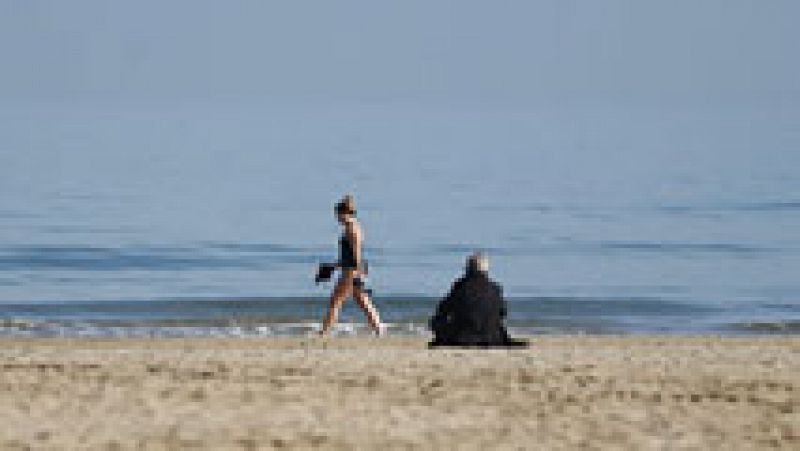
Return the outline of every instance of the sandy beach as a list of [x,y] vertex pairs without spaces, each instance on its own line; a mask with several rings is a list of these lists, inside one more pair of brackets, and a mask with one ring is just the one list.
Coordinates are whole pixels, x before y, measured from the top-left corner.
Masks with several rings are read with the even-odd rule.
[[800,337],[582,337],[535,337],[529,350],[427,350],[422,338],[328,338],[101,340],[4,339],[0,348],[0,447],[7,449],[173,449],[177,448],[238,449],[282,448],[385,449],[432,448],[488,449],[705,449],[800,448]]

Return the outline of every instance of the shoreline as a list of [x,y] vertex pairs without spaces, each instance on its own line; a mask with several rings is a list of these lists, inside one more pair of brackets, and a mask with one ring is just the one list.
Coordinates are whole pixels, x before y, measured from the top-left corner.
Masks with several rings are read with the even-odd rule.
[[[53,336],[0,336],[0,357],[7,346],[22,343],[41,345],[66,346],[74,344],[91,344],[101,347],[123,347],[127,345],[138,347],[171,343],[170,347],[181,343],[207,346],[211,348],[232,348],[238,342],[248,346],[257,344],[264,345],[266,349],[274,349],[307,347],[325,349],[324,345],[346,348],[377,347],[428,350],[427,343],[432,337],[431,333],[427,336],[406,334],[395,334],[380,337],[372,334],[344,334],[321,337],[315,334],[303,335],[225,336],[221,337],[207,336],[166,336],[150,337],[122,336],[118,337],[78,336],[57,337]],[[679,334],[636,332],[638,333],[602,333],[598,334],[576,333],[513,334],[511,337],[528,340],[533,346],[537,343],[549,345],[562,344],[611,345],[623,342],[630,344],[689,344],[721,342],[728,344],[746,344],[750,342],[763,342],[775,344],[800,344],[800,334],[789,333],[783,334],[737,334],[715,333]],[[474,349],[469,347],[444,347],[440,349]],[[511,351],[515,349],[492,348],[492,349]]]
[[490,350],[456,348],[429,350],[422,337],[314,337],[119,339],[91,338],[0,338],[0,448],[74,448],[159,449],[177,447],[252,449],[265,448],[465,448],[619,448],[652,449],[697,447],[707,449],[796,448],[800,443],[800,336],[545,335],[524,337],[532,341],[530,349]]

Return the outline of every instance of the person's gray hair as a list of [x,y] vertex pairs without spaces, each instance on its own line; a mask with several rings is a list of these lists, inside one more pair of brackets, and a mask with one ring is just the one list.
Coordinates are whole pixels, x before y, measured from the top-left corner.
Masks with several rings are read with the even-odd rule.
[[468,272],[477,272],[488,273],[489,269],[489,263],[487,255],[477,252],[467,257],[466,268]]

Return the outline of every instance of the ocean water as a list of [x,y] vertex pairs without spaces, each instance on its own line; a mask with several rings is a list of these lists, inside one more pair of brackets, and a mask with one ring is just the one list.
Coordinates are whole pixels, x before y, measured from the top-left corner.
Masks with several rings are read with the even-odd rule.
[[[5,105],[0,114],[0,335],[83,336],[281,335],[306,333],[318,329],[330,287],[312,283],[317,263],[335,259],[338,231],[331,208],[343,193],[354,193],[366,234],[371,283],[378,306],[394,333],[425,334],[428,317],[473,250],[485,251],[491,259],[493,277],[505,287],[512,331],[535,333],[800,333],[800,113],[796,109],[710,106],[702,108],[568,106],[554,110],[396,105],[250,108],[200,105],[162,108]],[[363,316],[353,305],[345,307],[340,333],[366,333]]]

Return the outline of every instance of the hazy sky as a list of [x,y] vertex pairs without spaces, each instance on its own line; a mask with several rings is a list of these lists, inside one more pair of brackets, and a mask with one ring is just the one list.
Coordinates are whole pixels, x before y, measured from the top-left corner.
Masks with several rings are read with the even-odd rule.
[[526,1],[362,1],[60,1],[8,0],[0,8],[0,97],[7,102],[42,102],[140,104],[179,104],[185,102],[249,104],[305,104],[386,103],[532,107],[581,102],[751,106],[800,105],[800,60],[798,56],[800,2],[789,0],[574,1],[570,0]]

